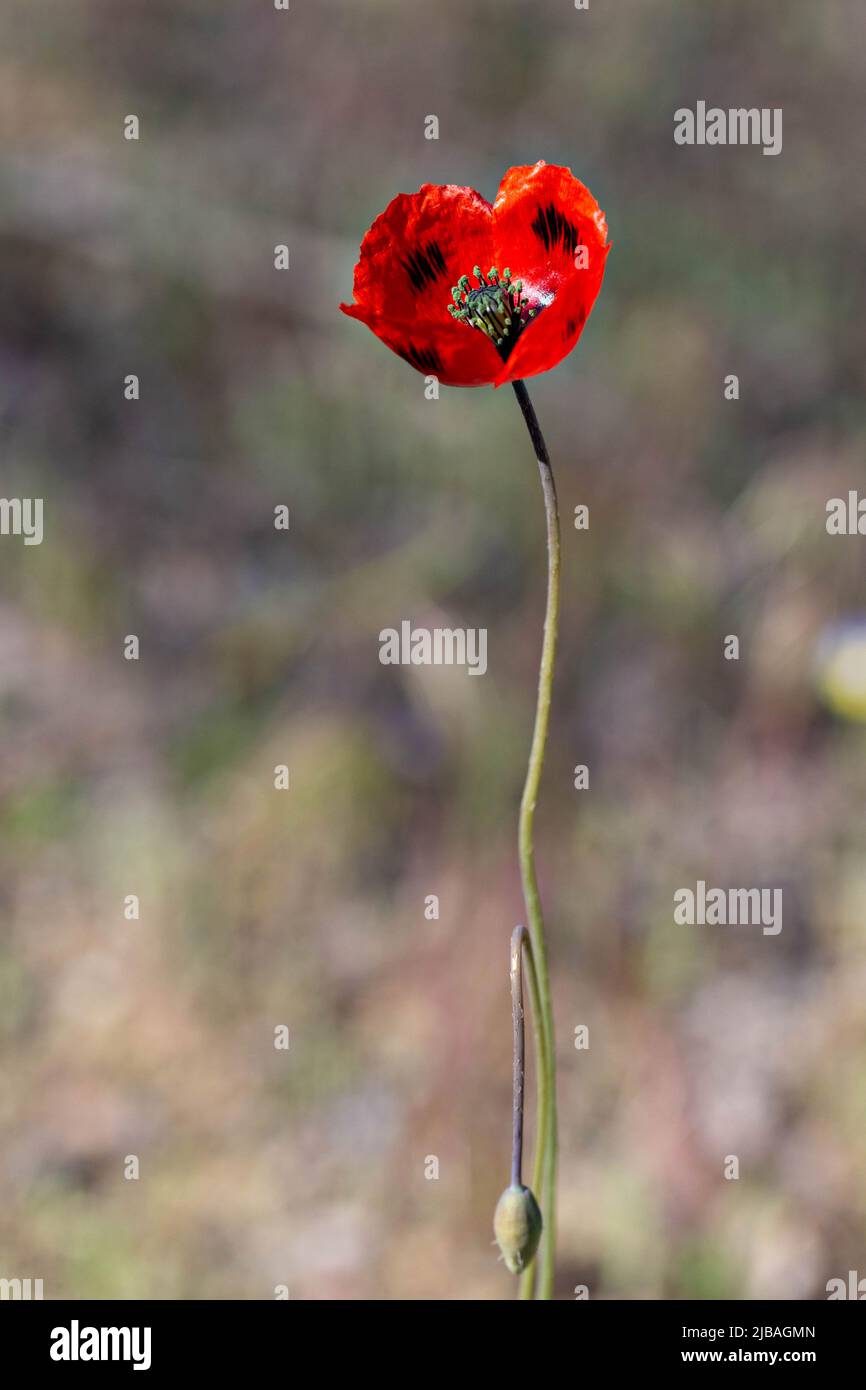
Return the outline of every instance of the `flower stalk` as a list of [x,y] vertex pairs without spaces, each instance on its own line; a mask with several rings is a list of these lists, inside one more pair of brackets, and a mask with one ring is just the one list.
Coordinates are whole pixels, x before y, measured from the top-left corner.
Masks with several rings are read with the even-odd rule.
[[556,488],[546,444],[524,382],[520,379],[512,384],[527,426],[538,464],[545,508],[548,566],[547,596],[539,674],[535,721],[518,825],[518,851],[532,965],[530,975],[535,1033],[537,1089],[538,1093],[536,1151],[533,1185],[545,1220],[540,1253],[521,1277],[520,1299],[551,1299],[553,1292],[555,1252],[557,1124],[554,1028],[543,918],[535,864],[533,826],[548,733],[557,640],[560,599],[560,532]]

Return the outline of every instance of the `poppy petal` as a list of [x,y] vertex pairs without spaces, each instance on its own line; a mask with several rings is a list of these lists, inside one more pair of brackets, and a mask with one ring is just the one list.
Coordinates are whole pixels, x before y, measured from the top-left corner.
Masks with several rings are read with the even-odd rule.
[[462,275],[472,271],[474,264],[489,266],[492,247],[492,206],[470,187],[425,184],[416,194],[398,194],[372,225],[363,240],[354,280],[354,302],[404,321],[440,319],[450,299],[450,289]]
[[511,267],[514,275],[522,280],[525,293],[538,313],[522,332],[494,384],[498,385],[549,370],[574,348],[600,288],[609,247],[605,217],[589,190],[566,168],[539,162],[535,165],[511,168],[502,181],[493,210],[495,258]]
[[451,386],[479,386],[492,384],[501,368],[502,361],[491,341],[483,334],[455,321],[444,310],[440,322],[403,321],[359,305],[341,306],[344,313],[363,322],[394,352],[425,375],[435,375],[441,384]]

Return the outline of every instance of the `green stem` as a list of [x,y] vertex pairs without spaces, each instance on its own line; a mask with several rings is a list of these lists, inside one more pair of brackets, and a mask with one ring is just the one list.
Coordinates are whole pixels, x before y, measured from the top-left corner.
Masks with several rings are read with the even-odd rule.
[[512,1006],[513,1042],[512,1141],[511,1187],[522,1187],[522,1167],[524,1116],[525,1050],[524,1007],[522,982],[523,974],[522,960],[524,944],[528,944],[528,934],[524,926],[520,925],[514,929],[511,942],[510,971]]
[[539,1265],[537,1298],[550,1299],[553,1293],[555,1250],[557,1139],[554,1030],[542,911],[534,858],[533,825],[548,731],[557,636],[560,592],[560,542],[558,508],[555,485],[547,448],[524,382],[519,380],[512,384],[527,426],[538,463],[546,514],[548,565],[548,583],[535,720],[526,779],[520,807],[518,835],[519,863],[539,999],[533,998],[533,1012],[540,1022],[536,1033],[538,1105],[538,1130],[536,1141],[535,1194],[543,1213],[544,1229],[540,1251],[525,1277],[528,1293],[521,1284],[520,1297],[530,1297],[535,1264]]
[[[537,1062],[535,1067],[539,1077],[546,1071],[546,1045],[541,1020],[540,994],[531,941],[525,927],[517,928],[520,933],[532,1006],[533,1034]],[[532,1191],[538,1201],[542,1192],[544,1145],[540,1137],[546,1133],[548,1088],[538,1080],[537,1084],[539,1109],[537,1128],[536,1152],[532,1186]],[[521,1301],[532,1300],[534,1293],[535,1276],[537,1260],[533,1260],[521,1276],[518,1296]]]

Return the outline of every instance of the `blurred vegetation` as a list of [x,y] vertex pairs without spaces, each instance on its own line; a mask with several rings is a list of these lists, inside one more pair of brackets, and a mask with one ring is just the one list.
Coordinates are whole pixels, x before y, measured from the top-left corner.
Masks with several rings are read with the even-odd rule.
[[[0,1182],[0,1275],[44,1278],[46,1297],[270,1298],[277,1283],[307,1298],[508,1298],[514,1285],[490,1250],[492,1207],[507,1177],[510,1067],[507,943],[521,911],[513,834],[532,716],[544,586],[542,509],[530,449],[509,391],[447,391],[427,402],[421,378],[340,313],[363,230],[394,194],[428,181],[472,184],[491,198],[506,167],[542,158],[571,165],[606,210],[614,246],[601,296],[576,354],[532,388],[557,470],[565,528],[563,635],[537,842],[549,926],[559,1049],[562,1140],[559,1294],[587,1282],[593,1297],[823,1297],[826,1279],[863,1267],[866,1218],[865,734],[824,708],[814,669],[823,634],[865,605],[862,540],[825,534],[825,500],[866,486],[861,149],[866,99],[866,14],[857,2],[615,0],[577,13],[567,0],[299,1],[281,15],[259,0],[6,0],[0,49],[0,404],[4,495],[45,498],[45,543],[0,542]],[[489,674],[379,666],[378,631],[402,620],[489,628]],[[697,101],[784,108],[784,152],[674,146],[673,110]],[[784,931],[674,927],[672,892],[695,882],[784,887]],[[273,271],[273,245],[291,246],[291,272]],[[590,791],[572,790],[574,764],[590,765]],[[568,524],[578,502],[591,508],[588,533]],[[141,375],[141,401],[123,399],[126,373]],[[121,138],[126,114],[140,115],[140,142]],[[273,791],[277,763],[291,767],[291,791]],[[741,636],[740,662],[721,657],[729,632]],[[291,506],[291,531],[273,530],[276,505]],[[141,660],[123,660],[125,634],[140,636]],[[123,1180],[125,1155],[140,1156],[141,1180]],[[273,1049],[275,1025],[289,1025],[290,1051]],[[423,139],[426,114],[440,116],[439,142]],[[129,893],[141,895],[140,921],[123,919]],[[723,1180],[727,1154],[739,1155],[740,1181]],[[572,1048],[577,1025],[590,1026],[590,1050]],[[424,1181],[427,1154],[439,1156],[440,1181]],[[740,400],[723,399],[729,372],[740,376]],[[425,921],[424,898],[436,893],[441,918]]]

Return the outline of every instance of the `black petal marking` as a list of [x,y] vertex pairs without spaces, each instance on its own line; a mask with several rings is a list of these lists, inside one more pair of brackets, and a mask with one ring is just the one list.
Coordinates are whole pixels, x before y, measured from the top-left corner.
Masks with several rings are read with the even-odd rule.
[[420,348],[410,342],[405,349],[398,349],[398,354],[406,361],[420,371],[426,374],[441,375],[443,368],[442,362],[435,350],[428,348]]
[[573,257],[581,243],[577,229],[552,202],[546,208],[538,207],[537,214],[531,225],[531,229],[544,244],[546,251],[550,252],[551,248],[561,245]]
[[439,278],[445,276],[446,270],[445,260],[438,242],[433,241],[427,243],[424,247],[412,252],[407,260],[402,261],[415,292],[420,293]]

